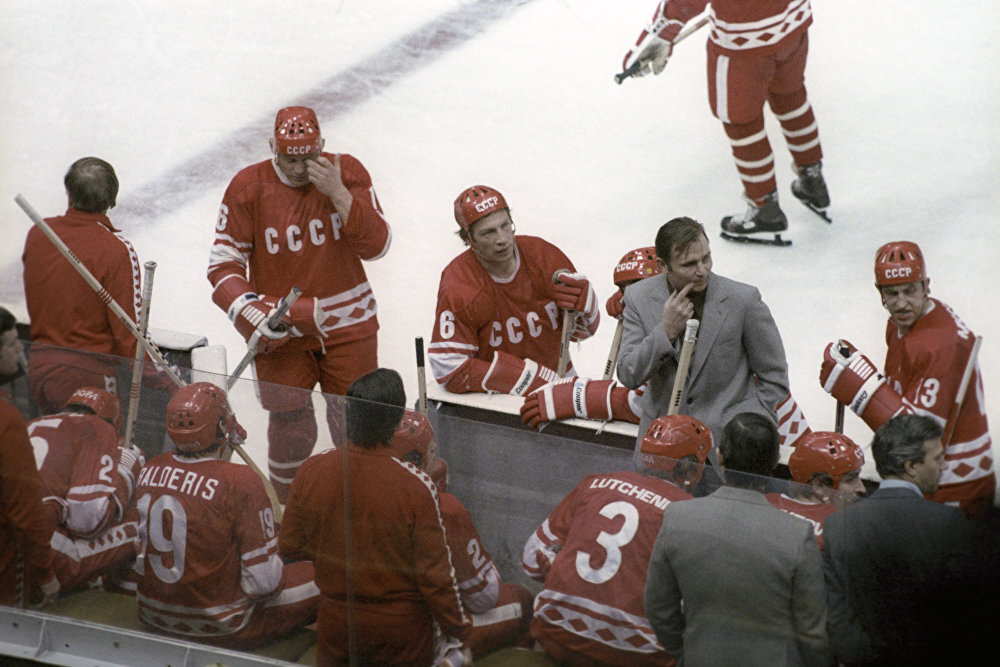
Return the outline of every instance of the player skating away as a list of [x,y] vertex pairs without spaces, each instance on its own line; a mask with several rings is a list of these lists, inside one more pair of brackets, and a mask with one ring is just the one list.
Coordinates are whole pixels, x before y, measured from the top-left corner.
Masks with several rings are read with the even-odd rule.
[[283,565],[277,551],[277,528],[263,482],[249,467],[229,462],[233,443],[241,443],[246,434],[237,421],[221,388],[201,381],[178,390],[167,406],[167,432],[178,451],[163,453],[148,462],[138,480],[137,493],[140,522],[141,549],[134,570],[136,578],[139,619],[154,629],[187,639],[240,649],[251,648],[315,620],[318,598],[311,561]]
[[[278,111],[270,144],[273,158],[247,167],[234,176],[223,197],[208,269],[214,302],[226,312],[238,331],[260,352],[254,360],[263,408],[269,411],[268,437],[270,477],[283,503],[297,468],[312,452],[318,432],[309,391],[283,391],[280,384],[312,391],[317,382],[327,397],[327,421],[335,445],[343,440],[340,401],[331,397],[343,395],[353,380],[377,367],[376,302],[361,261],[377,260],[387,253],[392,237],[367,170],[353,155],[323,152],[324,142],[314,110],[304,107],[289,107]],[[273,330],[266,324],[278,301],[296,285],[303,293],[285,318],[286,326]]]
[[861,448],[843,434],[832,432],[812,432],[798,442],[787,463],[795,483],[787,493],[768,493],[764,496],[778,509],[803,518],[811,524],[821,550],[823,545],[822,535],[823,523],[828,516],[840,508],[865,494],[865,488],[860,476],[865,459]]
[[427,418],[419,412],[408,411],[397,429],[392,446],[399,458],[410,462],[430,475],[438,489],[439,503],[463,607],[472,619],[473,626],[466,643],[475,660],[507,646],[523,645],[527,638],[532,606],[532,594],[525,588],[517,584],[502,582],[498,568],[482,541],[469,512],[457,497],[447,491],[447,463],[437,456],[437,445],[433,438],[433,430]]
[[969,516],[988,512],[994,499],[996,478],[981,375],[977,364],[972,365],[970,379],[960,410],[955,414],[957,395],[975,343],[975,335],[947,304],[930,296],[929,283],[923,253],[917,244],[906,241],[889,242],[879,248],[875,257],[875,283],[883,305],[889,314],[885,333],[887,346],[884,373],[880,373],[870,359],[846,341],[827,344],[820,370],[820,385],[833,397],[847,405],[875,431],[890,418],[901,413],[912,413],[930,417],[943,426],[946,466],[937,489],[929,498],[939,502],[957,503]]
[[53,567],[64,592],[84,585],[93,586],[119,582],[131,567],[137,553],[138,535],[138,516],[135,509],[135,485],[145,461],[140,449],[120,447],[121,409],[117,395],[94,387],[81,387],[72,394],[63,412],[38,418],[27,423],[44,490],[43,506],[54,528],[50,543],[55,554]]
[[[808,50],[808,28],[812,22],[810,0],[712,0],[709,15],[711,21],[707,46],[707,76],[709,103],[715,116],[722,121],[749,206],[744,213],[722,218],[722,237],[735,241],[790,245],[779,234],[787,229],[787,219],[779,205],[773,152],[765,130],[763,110],[766,101],[780,124],[798,177],[792,183],[792,194],[809,208],[829,222],[826,212],[830,199],[821,166],[822,153],[816,120],[803,83]],[[684,24],[703,11],[709,0],[660,0],[650,22],[625,57],[623,67],[627,70],[639,63],[638,75],[663,72],[672,51],[673,43]]]
[[663,512],[667,504],[691,498],[687,490],[697,483],[712,443],[711,431],[696,419],[685,415],[667,415],[653,420],[639,447],[644,473],[629,471],[591,475],[583,479],[557,507],[526,542],[521,563],[527,575],[545,583],[545,589],[537,595],[531,629],[532,636],[545,651],[563,665],[673,665],[674,659],[664,652],[646,618],[643,598],[650,555],[660,527]]
[[[446,266],[441,275],[433,336],[429,349],[430,368],[439,384],[453,393],[494,392],[523,396],[546,383],[556,380],[563,334],[561,310],[573,311],[571,341],[588,339],[597,329],[601,314],[590,282],[557,247],[537,237],[517,235],[507,202],[501,193],[488,186],[472,186],[463,191],[455,201],[454,211],[461,239],[470,247]],[[571,361],[567,373],[573,374]]]

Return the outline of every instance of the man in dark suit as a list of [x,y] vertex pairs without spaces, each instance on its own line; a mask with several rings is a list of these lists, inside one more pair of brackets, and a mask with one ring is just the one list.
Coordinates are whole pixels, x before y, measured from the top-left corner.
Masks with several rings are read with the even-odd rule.
[[667,505],[650,559],[644,597],[647,618],[663,648],[687,667],[725,665],[759,666],[831,665],[826,633],[826,608],[819,549],[810,523],[773,507],[762,493],[779,456],[778,434],[771,420],[759,414],[743,413],[735,416],[725,427],[718,451],[726,483],[708,496]]
[[946,664],[955,660],[971,647],[959,637],[972,638],[978,633],[972,597],[977,597],[968,521],[959,509],[924,499],[936,490],[945,463],[939,423],[928,417],[905,413],[889,420],[876,432],[871,447],[877,470],[883,481],[874,494],[828,517],[824,532],[823,568],[828,590],[828,630],[835,656],[846,665],[891,664]]

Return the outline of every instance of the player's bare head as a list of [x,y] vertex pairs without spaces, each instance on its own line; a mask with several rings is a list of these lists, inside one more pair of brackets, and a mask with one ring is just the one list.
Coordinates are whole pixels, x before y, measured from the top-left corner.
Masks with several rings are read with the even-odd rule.
[[348,399],[345,411],[346,415],[346,433],[349,440],[360,447],[373,448],[380,446],[390,446],[397,428],[405,412],[406,397],[401,376],[393,369],[379,368],[355,380],[350,386],[346,395]]
[[640,444],[640,461],[645,471],[659,476],[668,477],[681,486],[688,486],[697,482],[700,477],[704,464],[713,445],[711,431],[696,418],[686,415],[664,415],[652,421],[646,431]]
[[670,263],[675,254],[683,254],[686,249],[700,239],[704,239],[707,244],[708,239],[702,224],[689,217],[678,217],[670,220],[661,226],[656,234],[655,245],[656,256],[666,268],[670,268]]
[[940,425],[929,417],[912,414],[902,414],[888,420],[877,430],[872,441],[871,448],[877,471],[882,478],[893,477],[905,478],[907,474],[907,464],[921,463],[925,457],[925,443],[929,441],[940,440],[943,431]]
[[481,185],[475,185],[463,190],[456,199],[454,203],[454,216],[460,228],[458,232],[460,237],[467,245],[471,243],[470,232],[474,224],[481,219],[497,211],[506,211],[509,220],[509,207],[503,195],[492,187]]
[[122,413],[119,399],[115,394],[95,387],[81,387],[74,391],[65,405],[67,411],[77,411],[96,415],[113,426],[117,432],[121,434],[122,420]]
[[796,445],[788,460],[788,466],[794,481],[801,484],[816,484],[839,489],[843,478],[850,473],[859,473],[864,464],[864,454],[860,447],[845,435],[834,432],[817,431],[803,437]]
[[302,106],[293,106],[284,108],[278,111],[275,119],[273,135],[271,139],[271,148],[276,156],[307,156],[317,154],[322,150],[323,142],[318,121],[315,113],[311,108]]
[[[768,418],[759,414],[750,412],[737,414],[725,425],[719,447],[719,456],[727,472],[725,478],[739,486],[755,486],[771,475],[779,460],[779,437],[775,424]],[[730,472],[745,473],[745,475],[729,475]]]
[[24,373],[26,364],[24,359],[23,346],[18,336],[16,326],[16,317],[8,310],[0,305],[0,384],[5,384],[15,379]]
[[69,200],[69,207],[83,212],[103,214],[116,205],[116,199],[119,189],[119,183],[114,169],[108,162],[96,157],[86,157],[78,160],[71,165],[64,178],[64,183]]
[[230,407],[224,391],[215,384],[208,382],[199,382],[182,387],[171,397],[166,410],[166,430],[181,455],[196,456],[204,456],[215,451],[232,440],[243,442],[246,437],[246,432],[238,422]]

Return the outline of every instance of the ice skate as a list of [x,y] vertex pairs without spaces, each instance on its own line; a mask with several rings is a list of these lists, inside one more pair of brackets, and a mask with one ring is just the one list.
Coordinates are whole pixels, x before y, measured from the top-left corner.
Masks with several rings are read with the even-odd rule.
[[798,178],[791,183],[791,188],[793,195],[812,211],[829,223],[833,221],[826,212],[830,204],[830,199],[826,184],[821,170],[822,161],[796,169]]
[[772,192],[764,198],[763,204],[758,204],[748,199],[749,205],[743,214],[728,216],[724,217],[721,222],[722,231],[721,236],[728,240],[739,242],[783,246],[791,245],[791,241],[782,240],[780,233],[787,229],[787,220],[778,203],[777,192]]

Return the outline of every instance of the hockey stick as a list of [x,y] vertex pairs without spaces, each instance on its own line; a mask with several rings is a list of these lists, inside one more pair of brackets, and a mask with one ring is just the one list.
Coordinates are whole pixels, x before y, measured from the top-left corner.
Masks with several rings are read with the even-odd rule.
[[[631,66],[614,76],[615,83],[619,85],[627,78],[633,77],[644,67],[648,60],[637,59]],[[677,35],[673,42],[675,46],[708,23],[710,17],[706,14],[695,23],[687,27]]]
[[[129,404],[125,423],[124,442],[126,447],[135,446],[133,440],[135,423],[137,418],[140,399],[142,377],[144,368],[145,354],[141,346],[137,345],[131,380]],[[154,275],[157,265],[155,261],[146,261],[144,265],[144,272],[141,299],[141,308],[138,326],[141,333],[145,335],[147,333]]]
[[613,378],[616,364],[619,353],[622,338],[623,334],[624,324],[623,320],[618,320],[611,345],[603,376],[603,380],[609,380]]
[[[575,312],[567,309],[563,309],[562,314],[561,336],[557,372],[559,378],[564,377],[568,366],[570,340],[572,333],[572,328]],[[559,269],[552,276],[553,283],[559,283],[559,276],[564,273],[568,273],[568,269]]]
[[[280,300],[275,311],[269,318],[267,322],[268,327],[276,330],[284,316],[301,295],[302,291],[299,287],[293,286],[287,295]],[[249,348],[228,378],[226,388],[227,392],[232,388],[243,372],[255,357],[258,351],[258,346]]]
[[[835,416],[835,423],[834,430],[838,433],[843,433],[844,426],[845,404],[838,400],[836,403]],[[850,348],[841,341],[839,347],[840,355],[845,358],[850,355]]]
[[[14,200],[29,217],[43,232],[97,294],[100,299],[125,326],[149,355],[179,388],[187,384],[148,337],[139,331],[138,327],[93,275],[66,245],[22,195],[18,194]],[[262,480],[277,520],[282,516],[280,502],[269,478],[265,476],[239,444],[233,443],[232,448]]]
[[678,413],[681,398],[686,382],[688,372],[695,347],[700,320],[688,319],[681,352],[675,377],[667,414],[674,415]]
[[417,370],[418,390],[418,399],[417,408],[422,414],[427,415],[427,403],[426,384],[424,354],[424,346],[422,337],[415,337],[415,346]]
[[949,414],[944,433],[942,437],[942,442],[946,448],[951,442],[958,418],[972,374],[977,364],[979,350],[983,339],[982,336],[975,336],[974,343],[972,349],[968,358],[954,403]]

